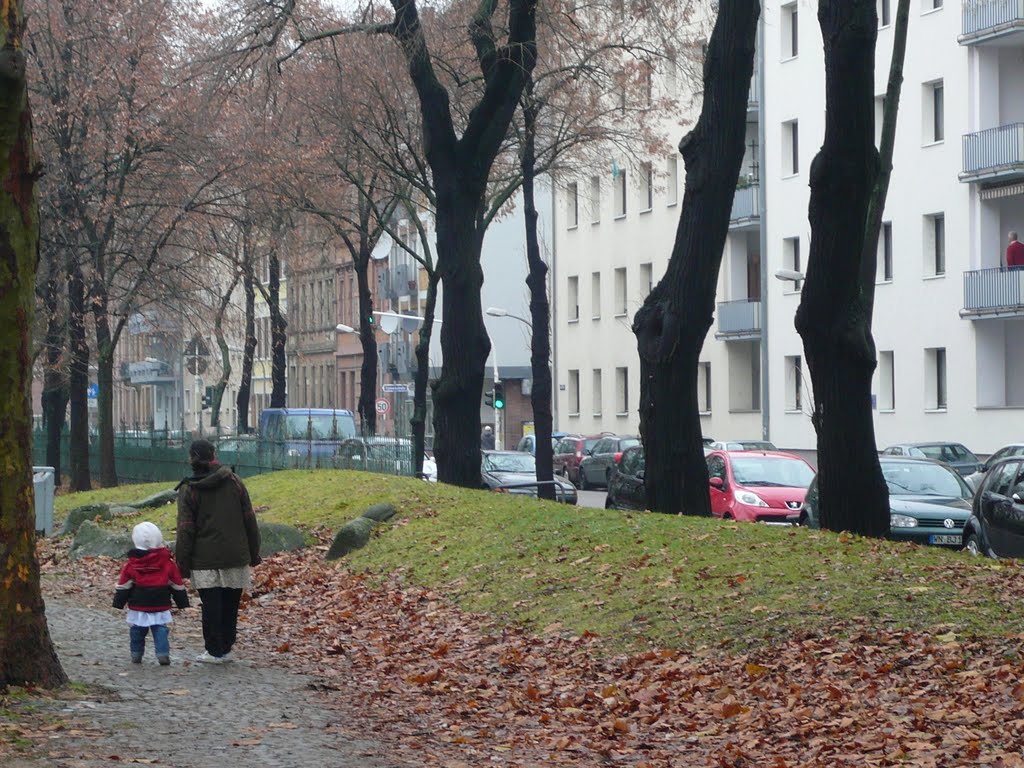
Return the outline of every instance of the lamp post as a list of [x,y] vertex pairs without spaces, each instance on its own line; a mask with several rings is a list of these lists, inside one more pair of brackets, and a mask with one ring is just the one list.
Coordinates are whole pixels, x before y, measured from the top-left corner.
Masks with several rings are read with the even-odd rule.
[[495,317],[508,317],[517,320],[527,326],[532,330],[532,325],[530,321],[522,317],[509,312],[505,309],[496,307],[490,307],[485,310],[485,314]]

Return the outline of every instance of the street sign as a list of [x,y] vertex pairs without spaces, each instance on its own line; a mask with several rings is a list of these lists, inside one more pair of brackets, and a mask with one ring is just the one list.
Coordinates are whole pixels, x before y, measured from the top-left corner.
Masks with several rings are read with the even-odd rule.
[[376,412],[381,415],[384,415],[388,413],[390,409],[390,402],[385,399],[377,399],[376,402]]
[[409,394],[410,390],[407,384],[384,384],[381,389],[386,392],[400,392]]
[[98,398],[99,388],[98,384],[93,383],[88,386],[87,393],[87,399],[94,400]]
[[208,365],[209,348],[204,341],[197,333],[185,347],[184,354],[187,370],[193,375],[200,375],[206,372]]

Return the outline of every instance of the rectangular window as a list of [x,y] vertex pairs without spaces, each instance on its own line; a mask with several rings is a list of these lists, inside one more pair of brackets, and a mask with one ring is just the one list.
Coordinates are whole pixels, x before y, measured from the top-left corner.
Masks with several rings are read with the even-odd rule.
[[625,170],[619,169],[615,178],[614,176],[614,214],[616,218],[621,218],[626,216],[627,212],[627,191],[626,174]]
[[567,227],[570,229],[576,228],[578,224],[579,203],[578,186],[578,182],[572,182],[567,185],[567,198],[566,202],[567,210]]
[[641,301],[647,298],[653,288],[653,267],[652,263],[644,263],[640,265],[640,281]]
[[595,175],[590,178],[590,207],[591,223],[596,224],[600,222],[600,203],[601,199],[600,192],[600,177]]
[[782,55],[784,59],[793,58],[799,55],[799,44],[798,7],[795,2],[782,7],[782,22],[781,26],[782,38]]
[[939,80],[923,84],[922,111],[923,122],[922,127],[922,143],[929,144],[944,141],[944,81]]
[[944,0],[924,0],[924,2],[926,9],[933,10],[942,9]]
[[678,157],[674,155],[668,158],[666,166],[666,173],[667,177],[666,181],[667,203],[668,206],[675,206],[678,202]]
[[892,222],[883,222],[880,230],[878,242],[877,267],[877,282],[890,282],[893,278],[893,255]]
[[711,372],[711,366],[710,362],[702,362],[698,364],[697,381],[698,409],[700,413],[711,413],[712,407]]
[[628,415],[629,402],[628,383],[628,368],[624,367],[616,368],[616,416],[624,416]]
[[786,410],[792,412],[799,412],[803,410],[802,391],[803,378],[802,371],[802,361],[801,356],[787,356],[785,360],[786,388]]
[[579,280],[577,276],[572,276],[568,278],[568,317],[570,322],[579,321]]
[[[795,273],[802,274],[802,266],[800,242],[800,237],[784,238],[783,248],[784,268]],[[791,288],[792,291],[800,291],[802,287],[802,279],[798,278],[793,280]]]
[[876,148],[880,148],[881,142],[882,131],[884,119],[885,99],[885,95],[875,96],[874,105],[875,103],[875,144]]
[[882,411],[891,411],[895,409],[894,351],[880,351],[878,362],[878,387],[877,408]]
[[926,366],[926,380],[925,407],[930,410],[945,410],[947,406],[947,364],[945,348],[933,348],[925,350]]
[[891,9],[890,0],[878,0],[877,6],[879,25],[881,27],[885,27],[891,25]]
[[641,203],[643,207],[641,212],[647,212],[653,209],[654,180],[652,163],[646,161],[641,168]]
[[783,151],[782,166],[784,175],[788,176],[798,174],[800,169],[799,156],[799,126],[797,120],[794,120],[783,123]]
[[616,268],[614,272],[614,311],[616,316],[624,316],[627,312],[627,281],[625,268]]
[[592,415],[599,418],[602,414],[602,373],[601,369],[593,369],[592,374]]
[[580,412],[580,398],[579,375],[579,370],[568,370],[568,397],[569,401],[568,406],[570,416],[578,416]]
[[946,270],[945,245],[945,226],[944,213],[930,215],[925,217],[925,231],[924,236],[925,256],[925,275],[930,276],[943,276]]
[[592,273],[591,300],[592,311],[591,313],[592,319],[599,319],[601,315],[601,274],[597,272]]

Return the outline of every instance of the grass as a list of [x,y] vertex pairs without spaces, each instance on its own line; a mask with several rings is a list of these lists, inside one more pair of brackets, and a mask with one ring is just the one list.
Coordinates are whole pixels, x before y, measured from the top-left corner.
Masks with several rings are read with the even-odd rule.
[[[382,526],[369,546],[346,558],[347,567],[379,575],[400,572],[409,582],[437,589],[461,607],[540,630],[555,623],[574,632],[590,631],[611,639],[615,647],[633,649],[647,645],[696,648],[718,645],[737,650],[766,644],[802,632],[847,634],[869,627],[949,633],[977,637],[1024,633],[1024,617],[1018,609],[1024,573],[1015,563],[998,563],[940,549],[808,530],[658,515],[586,509],[373,474],[336,471],[290,471],[255,477],[246,482],[262,519],[310,528],[322,525],[334,530],[375,502],[390,501],[400,510],[399,525]],[[134,499],[167,487],[167,483],[57,497],[57,515],[83,502]],[[171,506],[148,516],[172,537],[175,511]]]

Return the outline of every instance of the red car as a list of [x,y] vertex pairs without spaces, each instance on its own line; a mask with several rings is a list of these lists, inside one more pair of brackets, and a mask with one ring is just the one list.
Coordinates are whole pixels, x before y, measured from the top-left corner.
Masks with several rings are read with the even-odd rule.
[[590,453],[594,447],[605,435],[599,435],[585,436],[573,435],[562,438],[554,449],[553,462],[553,471],[572,482],[579,487],[579,468],[581,460]]
[[815,474],[813,468],[800,456],[774,451],[716,451],[706,457],[709,473],[709,489],[712,514],[718,518],[748,521],[786,522],[799,512],[808,487]]

